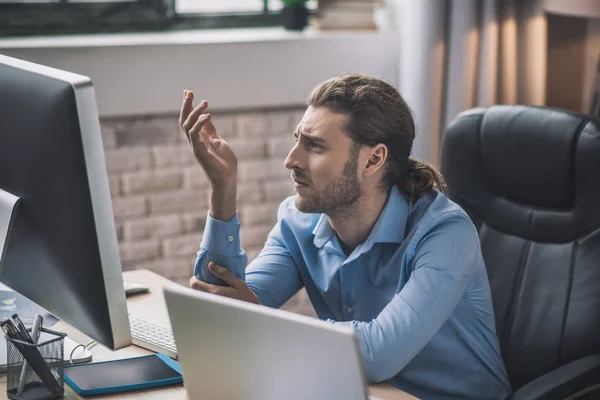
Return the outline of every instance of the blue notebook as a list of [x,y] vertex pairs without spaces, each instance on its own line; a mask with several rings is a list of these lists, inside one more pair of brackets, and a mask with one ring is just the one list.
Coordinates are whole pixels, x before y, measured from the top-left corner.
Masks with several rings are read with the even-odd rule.
[[64,369],[64,378],[66,383],[82,396],[88,396],[139,390],[178,384],[182,384],[183,380],[179,364],[164,354],[155,354],[146,356],[71,366]]

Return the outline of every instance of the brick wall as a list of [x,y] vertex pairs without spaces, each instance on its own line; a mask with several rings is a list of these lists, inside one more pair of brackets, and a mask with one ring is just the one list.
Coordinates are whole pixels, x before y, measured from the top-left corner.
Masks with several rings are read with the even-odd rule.
[[[192,274],[195,259],[202,237],[208,206],[208,180],[194,158],[184,135],[178,130],[178,115],[101,119],[101,125],[123,270],[148,269],[186,286]],[[277,207],[283,199],[294,193],[288,170],[282,164],[293,143],[292,133],[304,112],[304,108],[293,109],[234,112],[213,114],[213,121],[219,133],[232,147],[238,158],[238,207],[241,224],[241,242],[251,261],[261,249],[268,233],[276,220]],[[286,304],[286,309],[313,315],[304,292]]]

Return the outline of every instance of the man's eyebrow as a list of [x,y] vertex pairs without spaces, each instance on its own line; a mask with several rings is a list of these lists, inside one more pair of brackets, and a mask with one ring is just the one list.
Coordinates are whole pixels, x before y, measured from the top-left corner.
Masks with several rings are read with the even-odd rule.
[[[325,145],[327,144],[327,141],[324,139],[316,136],[310,135],[306,133],[303,133],[302,136],[304,138],[315,143]],[[299,132],[295,131],[294,134],[295,137],[297,137]]]

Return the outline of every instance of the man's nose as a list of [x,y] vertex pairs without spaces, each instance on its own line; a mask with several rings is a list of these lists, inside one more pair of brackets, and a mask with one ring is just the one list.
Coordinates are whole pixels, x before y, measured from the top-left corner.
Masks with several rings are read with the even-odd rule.
[[303,169],[304,167],[302,160],[301,154],[301,150],[297,142],[294,147],[290,151],[284,163],[285,167],[288,169],[295,169],[293,168]]

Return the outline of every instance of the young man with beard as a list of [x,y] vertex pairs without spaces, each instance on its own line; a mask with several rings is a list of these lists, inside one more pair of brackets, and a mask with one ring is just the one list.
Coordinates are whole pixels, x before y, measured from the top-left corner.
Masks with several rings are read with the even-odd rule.
[[304,286],[320,319],[353,327],[359,341],[368,379],[374,382],[385,381],[420,398],[504,399],[511,393],[496,334],[490,290],[477,232],[466,213],[444,196],[441,176],[430,166],[409,158],[415,134],[415,128],[410,109],[396,90],[385,82],[361,75],[346,75],[323,82],[313,90],[307,101],[308,107],[294,134],[296,142],[285,161],[298,195],[284,200],[278,209],[278,221],[270,233],[261,254],[247,266],[247,257],[240,245],[236,203],[237,159],[230,147],[217,133],[205,101],[193,108],[193,93],[185,91],[180,123],[195,156],[211,182],[209,214],[191,285],[195,289],[278,308]]

